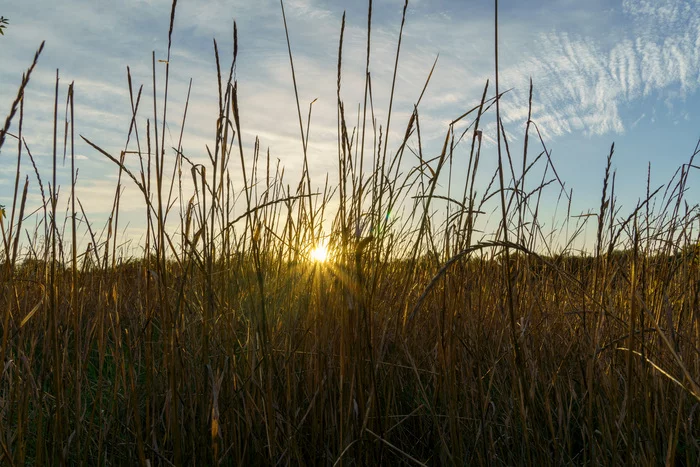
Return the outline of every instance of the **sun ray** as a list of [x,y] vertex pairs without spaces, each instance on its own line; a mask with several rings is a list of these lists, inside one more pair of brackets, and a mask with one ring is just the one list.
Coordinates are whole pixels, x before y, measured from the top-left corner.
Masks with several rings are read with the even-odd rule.
[[318,245],[313,249],[310,254],[310,258],[315,262],[322,263],[326,262],[328,258],[328,250],[326,246],[322,245]]

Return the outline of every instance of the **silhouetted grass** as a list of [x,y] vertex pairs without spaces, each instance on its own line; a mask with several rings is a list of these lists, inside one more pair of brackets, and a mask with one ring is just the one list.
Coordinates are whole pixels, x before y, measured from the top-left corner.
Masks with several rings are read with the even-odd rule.
[[[490,97],[489,82],[473,108],[447,126],[441,154],[426,160],[420,134],[420,96],[400,142],[388,142],[396,70],[384,126],[374,116],[370,65],[372,6],[369,2],[366,83],[359,127],[349,127],[341,91],[344,17],[340,32],[338,68],[338,185],[315,191],[307,160],[310,113],[305,127],[298,93],[297,104],[304,159],[300,179],[291,185],[256,142],[253,153],[244,152],[236,81],[237,31],[228,76],[222,74],[217,45],[219,113],[208,165],[193,164],[181,148],[165,148],[168,72],[163,80],[166,101],[158,103],[154,56],[152,117],[143,129],[135,123],[144,96],[129,83],[133,118],[124,152],[116,157],[85,136],[85,142],[114,163],[120,177],[109,222],[101,234],[92,228],[76,195],[72,124],[65,126],[64,153],[70,155],[72,178],[65,231],[60,228],[55,162],[60,151],[57,85],[52,178],[46,192],[37,165],[33,166],[44,200],[35,232],[25,229],[28,179],[20,190],[21,161],[32,154],[22,136],[22,95],[32,68],[25,76],[0,141],[18,141],[14,200],[2,222],[0,390],[0,457],[5,464],[158,465],[397,465],[589,465],[697,465],[700,459],[698,408],[700,281],[697,212],[684,198],[695,153],[666,186],[654,191],[648,186],[643,200],[626,215],[616,204],[611,150],[604,171],[600,208],[585,221],[570,215],[573,235],[556,243],[540,226],[540,195],[550,189],[571,203],[533,120],[528,119],[519,174],[500,117],[500,89]],[[121,183],[134,183],[143,195],[146,232],[142,257],[121,257],[116,253]],[[482,116],[496,112],[499,162],[496,173],[482,172]],[[578,255],[571,247],[583,230],[584,222],[597,222],[593,255]],[[476,231],[480,217],[495,202],[501,217],[496,232],[491,236]],[[458,155],[469,161],[464,186],[454,186],[453,162]],[[333,257],[324,264],[309,259],[312,246],[327,242]],[[91,242],[85,251],[77,250],[78,220],[84,219]],[[532,128],[543,150],[534,158],[527,152]],[[73,85],[68,91],[66,121],[73,121]],[[19,105],[19,134],[6,133]],[[123,163],[126,155],[139,157],[138,172]],[[397,69],[406,10],[404,6],[396,58]],[[480,180],[493,181],[479,198]],[[10,164],[6,144],[3,163]],[[404,216],[387,215],[403,208]]]

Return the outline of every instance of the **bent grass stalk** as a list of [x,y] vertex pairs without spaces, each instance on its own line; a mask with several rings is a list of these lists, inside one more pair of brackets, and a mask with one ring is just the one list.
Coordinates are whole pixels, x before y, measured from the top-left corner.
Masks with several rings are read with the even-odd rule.
[[[430,70],[398,143],[388,137],[399,104],[394,98],[404,26],[411,27],[404,3],[385,123],[379,126],[372,85],[370,0],[363,100],[352,114],[342,96],[345,17],[341,21],[337,69],[338,175],[315,180],[309,153],[312,96],[305,126],[301,112],[303,70],[294,70],[293,33],[283,17],[298,116],[303,160],[299,173],[287,172],[258,138],[250,152],[240,136],[244,123],[235,71],[238,49],[237,26],[233,24],[233,51],[228,76],[222,76],[218,44],[214,41],[218,96],[214,141],[200,156],[183,148],[189,89],[176,148],[167,149],[165,133],[173,112],[167,95],[176,3],[172,3],[165,76],[157,76],[158,62],[152,54],[153,106],[143,126],[141,97],[127,68],[131,121],[121,154],[111,154],[89,135],[79,135],[89,148],[112,165],[118,179],[106,225],[91,224],[79,195],[73,125],[79,82],[67,87],[64,155],[70,154],[70,193],[64,197],[59,186],[57,101],[62,90],[56,80],[51,184],[24,137],[24,91],[42,48],[25,75],[0,136],[0,143],[17,140],[13,199],[1,228],[0,462],[4,464],[278,464],[317,465],[396,464],[647,464],[663,458],[668,464],[695,465],[700,461],[700,352],[700,276],[698,210],[685,199],[698,149],[669,182],[655,189],[648,180],[644,198],[628,213],[616,201],[611,148],[602,182],[601,202],[596,214],[572,215],[571,196],[532,117],[533,86],[531,82],[522,161],[511,153],[497,71],[493,96],[487,83],[465,112],[448,123],[437,157],[430,156],[422,107],[435,66]],[[127,183],[142,194],[145,235],[139,251],[126,253],[119,237],[121,195]],[[559,240],[539,222],[548,192],[566,202],[565,238]],[[596,232],[592,255],[578,254],[574,249],[588,227]],[[327,261],[310,261],[312,249],[322,243],[329,249]],[[481,142],[494,118],[497,146]],[[529,155],[532,131],[541,147],[538,156]],[[486,173],[486,158],[498,158],[495,171]],[[457,186],[457,167],[467,171],[463,187]],[[488,231],[490,213],[496,213],[498,227]],[[58,203],[66,203],[63,233]],[[18,113],[17,134],[8,133]],[[159,103],[156,88],[165,90]]]

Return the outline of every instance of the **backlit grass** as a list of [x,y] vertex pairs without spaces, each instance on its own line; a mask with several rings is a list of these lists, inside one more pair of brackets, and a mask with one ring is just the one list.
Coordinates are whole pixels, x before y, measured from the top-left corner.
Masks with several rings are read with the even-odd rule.
[[[500,121],[499,85],[486,82],[472,109],[444,128],[444,145],[437,157],[424,155],[420,132],[420,102],[408,121],[374,119],[370,73],[359,115],[348,115],[341,95],[342,59],[338,64],[338,116],[337,185],[311,179],[306,158],[308,119],[299,112],[304,161],[300,179],[289,182],[263,151],[244,152],[239,115],[234,63],[223,66],[217,57],[220,123],[206,165],[193,164],[181,148],[164,147],[165,119],[130,128],[128,152],[138,158],[137,171],[85,134],[82,139],[111,163],[122,184],[135,185],[143,196],[144,255],[118,255],[119,188],[106,229],[89,224],[72,184],[59,192],[55,177],[64,140],[74,178],[73,145],[81,130],[72,128],[73,88],[67,94],[69,126],[60,121],[62,96],[56,95],[53,170],[34,166],[30,144],[13,146],[22,138],[23,93],[34,65],[28,70],[0,137],[2,165],[17,164],[14,197],[3,218],[0,269],[0,457],[5,465],[570,465],[697,465],[700,461],[700,267],[697,206],[685,198],[695,155],[660,189],[648,186],[637,206],[618,208],[614,192],[613,147],[601,175],[601,201],[586,219],[569,216],[570,238],[555,241],[540,225],[540,194],[551,191],[570,207],[570,198],[530,117],[524,125],[524,146],[516,150],[499,125],[496,173],[482,172],[482,116]],[[147,115],[164,104],[129,85],[134,115]],[[571,248],[588,224],[596,232],[587,256]],[[36,213],[28,212],[29,189],[41,194],[44,203]],[[467,177],[451,176],[455,158],[468,161]],[[493,232],[479,232],[487,212],[494,212]],[[390,128],[401,128],[404,140],[384,142]],[[530,137],[542,142],[539,154],[528,154]],[[86,230],[91,245],[79,248],[78,237]],[[343,48],[343,17],[338,52]]]

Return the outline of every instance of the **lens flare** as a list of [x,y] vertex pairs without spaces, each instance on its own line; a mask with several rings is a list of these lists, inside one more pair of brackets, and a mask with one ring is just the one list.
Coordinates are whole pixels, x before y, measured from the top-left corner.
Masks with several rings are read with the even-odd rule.
[[311,250],[310,257],[313,261],[320,263],[327,261],[328,257],[328,251],[326,246],[320,245]]

